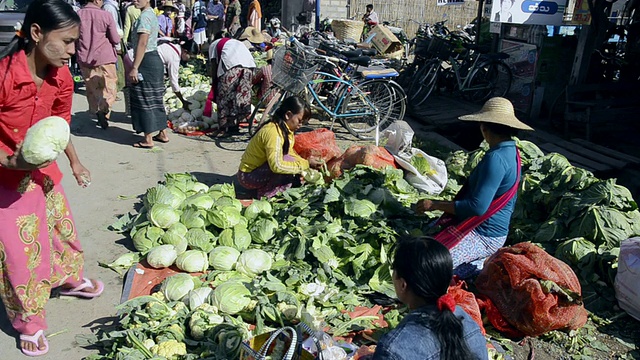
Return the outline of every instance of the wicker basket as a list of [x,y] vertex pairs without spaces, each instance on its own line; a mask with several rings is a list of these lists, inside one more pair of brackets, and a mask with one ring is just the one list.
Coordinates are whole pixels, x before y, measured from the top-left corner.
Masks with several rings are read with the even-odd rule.
[[364,26],[364,22],[360,21],[344,19],[340,19],[331,21],[331,27],[334,33],[335,38],[339,40],[352,39],[359,43],[363,30]]

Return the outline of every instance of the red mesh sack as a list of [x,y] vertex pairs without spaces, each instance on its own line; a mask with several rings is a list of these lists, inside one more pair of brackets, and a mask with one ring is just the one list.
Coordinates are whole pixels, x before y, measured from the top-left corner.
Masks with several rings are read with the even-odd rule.
[[330,130],[325,128],[298,134],[295,138],[294,150],[302,157],[306,159],[313,157],[320,158],[327,162],[341,155],[341,150],[336,143],[335,134]]
[[482,315],[474,294],[466,290],[466,283],[461,280],[456,280],[454,284],[449,286],[448,292],[454,299],[457,305],[461,307],[479,326],[481,330],[483,335],[487,335],[483,325]]
[[351,146],[343,155],[344,160],[343,169],[347,169],[347,165],[352,168],[359,164],[365,165],[380,169],[390,166],[396,168],[397,168],[394,157],[384,147],[380,147],[373,145],[368,145],[364,146]]
[[587,322],[587,313],[582,304],[580,283],[572,269],[565,263],[549,255],[542,249],[530,243],[522,243],[509,247],[501,248],[485,262],[484,268],[478,276],[475,283],[479,293],[486,296],[492,303],[506,322],[524,335],[536,336],[558,329],[576,329],[581,327]]

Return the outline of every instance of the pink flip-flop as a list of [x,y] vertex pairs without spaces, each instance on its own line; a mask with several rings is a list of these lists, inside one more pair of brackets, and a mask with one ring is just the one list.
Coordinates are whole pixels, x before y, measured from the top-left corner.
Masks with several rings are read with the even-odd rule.
[[93,282],[88,278],[83,278],[84,282],[76,287],[71,289],[65,290],[61,290],[59,294],[62,296],[74,296],[84,298],[88,298],[88,299],[97,297],[101,295],[104,289],[104,285],[100,280],[95,280],[98,287],[98,291],[92,292],[82,291],[85,289],[93,289]]
[[31,351],[21,348],[22,353],[28,356],[40,356],[46,354],[49,350],[49,346],[48,341],[44,335],[42,328],[35,333],[35,334],[30,336],[25,334],[20,334],[19,338],[22,341],[26,341],[35,344],[38,348],[38,342],[41,336],[43,339],[44,349],[42,350]]

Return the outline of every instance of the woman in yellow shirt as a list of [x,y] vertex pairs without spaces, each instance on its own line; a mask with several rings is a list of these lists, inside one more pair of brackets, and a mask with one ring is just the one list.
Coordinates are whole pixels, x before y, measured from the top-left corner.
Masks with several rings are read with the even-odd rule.
[[309,118],[311,113],[309,105],[299,97],[291,96],[283,101],[271,120],[258,130],[255,136],[251,139],[245,152],[242,157],[237,177],[240,185],[248,190],[256,190],[258,198],[265,197],[271,197],[291,187],[300,185],[300,174],[311,167],[317,167],[322,164],[319,160],[312,158],[308,160],[302,158],[293,149],[295,141],[294,134]]

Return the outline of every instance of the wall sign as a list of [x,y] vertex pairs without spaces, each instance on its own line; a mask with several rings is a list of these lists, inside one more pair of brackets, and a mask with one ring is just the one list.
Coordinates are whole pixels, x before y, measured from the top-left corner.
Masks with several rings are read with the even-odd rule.
[[437,0],[437,5],[439,6],[450,5],[454,5],[463,4],[464,2],[464,0]]
[[562,25],[564,12],[566,7],[566,0],[493,0],[491,15],[491,21],[495,22],[508,23],[538,25]]

